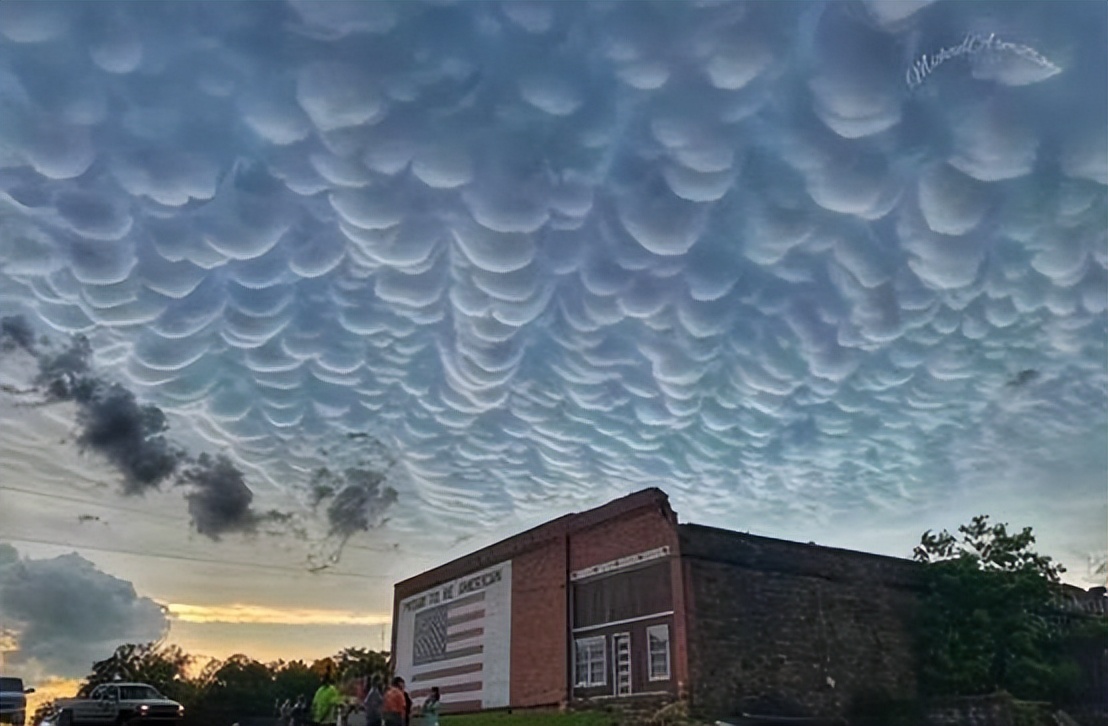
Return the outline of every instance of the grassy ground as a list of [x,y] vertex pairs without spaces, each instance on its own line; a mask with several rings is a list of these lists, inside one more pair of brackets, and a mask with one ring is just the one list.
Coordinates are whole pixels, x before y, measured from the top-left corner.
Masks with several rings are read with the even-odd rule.
[[[526,711],[514,713],[497,712],[457,715],[443,715],[441,721],[443,726],[612,726],[613,722],[611,715],[594,712],[563,713],[557,712],[536,712]],[[413,718],[413,726],[417,726],[418,721]]]

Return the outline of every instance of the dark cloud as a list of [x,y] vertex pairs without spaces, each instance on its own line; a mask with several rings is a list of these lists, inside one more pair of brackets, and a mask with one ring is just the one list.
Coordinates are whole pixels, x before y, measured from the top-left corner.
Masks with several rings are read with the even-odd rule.
[[350,433],[346,435],[347,445],[330,450],[320,449],[320,455],[336,460],[355,461],[350,465],[336,472],[324,466],[316,471],[309,485],[309,502],[314,511],[327,501],[325,511],[330,535],[345,539],[361,531],[366,531],[383,523],[385,511],[399,498],[396,489],[385,485],[396,459],[380,440],[365,433]]
[[104,457],[123,475],[123,491],[128,494],[136,494],[155,487],[172,476],[185,457],[185,452],[168,441],[163,434],[170,427],[162,410],[155,406],[141,404],[130,390],[92,375],[90,361],[92,350],[88,339],[80,336],[73,338],[69,347],[54,355],[44,355],[39,358],[39,376],[37,381],[50,401],[73,401],[79,409],[75,416],[79,431],[77,441],[82,450],[92,450]]
[[254,531],[261,517],[252,509],[253,493],[246,483],[243,472],[223,455],[213,457],[203,453],[194,463],[182,471],[181,482],[191,488],[186,497],[192,521],[198,532],[215,540],[228,533]]
[[[317,564],[317,569],[322,569],[339,561],[346,543],[352,536],[381,526],[387,521],[386,514],[389,509],[398,499],[398,491],[386,484],[392,465],[392,458],[375,456],[375,464],[364,463],[336,472],[324,467],[316,471],[310,486],[310,502],[314,511],[325,504],[325,514],[331,550],[325,557],[326,564]],[[380,445],[375,439],[373,444]]]
[[167,633],[169,621],[164,609],[150,598],[139,596],[130,582],[108,575],[80,555],[70,554],[48,559],[21,558],[14,547],[0,542],[0,609],[7,625],[16,633],[17,650],[7,654],[7,663],[29,672],[39,671],[44,675],[73,678],[84,675],[94,661],[108,657],[120,643],[156,641]]
[[58,353],[41,353],[38,358],[39,373],[36,378],[36,383],[44,388],[49,398],[56,400],[74,400],[88,397],[90,388],[98,384],[97,380],[90,377],[91,344],[85,336],[77,335],[72,337],[67,347]]
[[367,531],[382,522],[383,514],[397,498],[397,492],[392,487],[384,486],[388,472],[351,467],[338,473],[324,467],[316,471],[310,486],[309,502],[313,510],[317,510],[325,504],[324,512],[327,522],[329,535],[347,538],[361,531]]
[[292,516],[279,512],[258,513],[252,508],[253,496],[242,471],[225,456],[193,455],[166,438],[169,423],[163,410],[155,405],[140,403],[134,393],[121,384],[105,380],[94,373],[92,365],[92,348],[88,339],[80,335],[73,336],[66,347],[57,352],[35,350],[33,330],[23,317],[8,317],[0,321],[0,345],[5,349],[19,347],[35,354],[38,368],[34,388],[20,393],[40,393],[46,403],[66,401],[76,404],[77,442],[82,451],[92,451],[105,458],[122,476],[122,492],[127,495],[137,495],[171,481],[188,487],[186,498],[192,521],[198,532],[215,540],[228,533],[254,531],[258,523],[265,521],[281,522]]
[[80,431],[77,441],[80,446],[100,453],[123,474],[125,493],[132,494],[157,486],[171,477],[185,458],[185,452],[172,444],[162,435],[169,427],[162,409],[152,405],[140,405],[130,391],[117,384],[107,384],[97,381],[77,397],[78,408],[77,421]]
[[[26,318],[21,315],[0,317],[0,354],[10,353],[19,350],[23,350],[30,354],[35,356],[36,346],[33,330]],[[16,396],[24,396],[34,393],[34,389],[24,388],[7,383],[0,383],[0,392]]]
[[337,472],[325,467],[318,469],[312,479],[309,490],[310,504],[315,510],[327,501],[325,512],[330,535],[345,539],[383,524],[386,511],[397,501],[398,495],[395,489],[385,484],[395,463],[395,459],[388,447],[376,437],[364,432],[352,432],[346,434],[344,443],[330,449],[320,449],[320,455],[333,460],[353,462]]
[[157,406],[140,404],[133,393],[122,385],[102,379],[93,373],[91,343],[83,336],[74,336],[66,347],[57,352],[36,351],[33,332],[22,318],[5,318],[1,324],[0,345],[7,347],[17,346],[35,354],[38,368],[33,389],[23,390],[7,389],[11,393],[26,395],[39,392],[46,403],[66,401],[76,404],[77,442],[83,451],[92,451],[102,456],[121,473],[125,494],[136,494],[158,486],[173,476],[187,454],[164,436],[169,426],[164,412]]
[[1032,382],[1039,378],[1039,372],[1033,369],[1024,369],[1017,374],[1006,384],[1010,387],[1019,387]]
[[18,315],[0,317],[0,351],[5,351],[17,348],[21,348],[31,353],[35,352],[35,342],[33,329],[25,317]]
[[345,485],[339,490],[328,506],[326,512],[331,534],[346,538],[379,525],[383,523],[385,511],[397,501],[398,495],[395,489],[384,485],[385,476],[382,472],[354,469],[349,469],[344,472]]
[[313,510],[318,508],[322,502],[334,496],[336,492],[332,479],[335,477],[328,469],[324,468],[317,471],[310,486],[309,493],[309,503]]

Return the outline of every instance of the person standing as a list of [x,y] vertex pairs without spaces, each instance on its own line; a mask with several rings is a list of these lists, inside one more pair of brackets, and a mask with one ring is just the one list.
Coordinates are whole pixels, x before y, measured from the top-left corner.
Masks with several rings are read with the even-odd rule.
[[285,699],[283,703],[280,706],[278,712],[280,726],[294,726],[293,713],[293,704],[289,699]]
[[311,709],[312,722],[318,726],[333,726],[337,724],[338,710],[341,700],[341,696],[328,675],[323,681],[313,698]]
[[374,675],[367,693],[363,702],[366,715],[366,726],[382,726],[382,713],[384,702],[384,694],[382,691],[383,684],[380,675]]
[[305,694],[299,694],[292,710],[292,723],[296,726],[306,726],[308,722],[308,706]]
[[422,721],[422,726],[439,726],[439,713],[441,706],[441,696],[439,687],[431,687],[431,693],[425,701],[421,709]]
[[384,726],[406,726],[405,719],[410,699],[404,689],[405,683],[403,678],[398,676],[393,679],[391,686],[384,695],[382,713]]

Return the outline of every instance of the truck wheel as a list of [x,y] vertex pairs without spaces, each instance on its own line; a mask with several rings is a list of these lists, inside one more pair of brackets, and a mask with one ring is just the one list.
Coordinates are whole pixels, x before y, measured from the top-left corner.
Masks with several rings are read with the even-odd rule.
[[63,711],[59,714],[57,722],[57,726],[73,726],[73,717],[71,711]]

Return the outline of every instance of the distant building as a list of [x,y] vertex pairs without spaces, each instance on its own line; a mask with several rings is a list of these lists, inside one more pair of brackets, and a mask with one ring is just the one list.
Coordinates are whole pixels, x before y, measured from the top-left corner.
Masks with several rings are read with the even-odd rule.
[[662,490],[648,489],[584,512],[567,515],[396,584],[392,645],[397,673],[405,677],[416,700],[438,685],[447,711],[552,706],[582,699],[688,698],[696,711],[713,716],[743,711],[830,715],[844,713],[855,700],[878,693],[909,698],[916,688],[908,623],[915,600],[916,564],[911,561],[679,523]]

